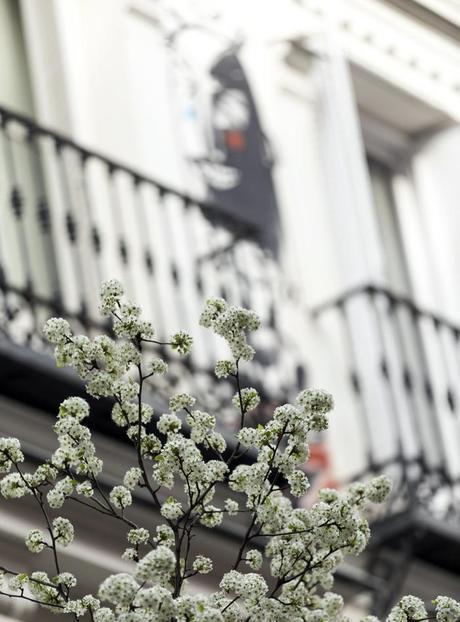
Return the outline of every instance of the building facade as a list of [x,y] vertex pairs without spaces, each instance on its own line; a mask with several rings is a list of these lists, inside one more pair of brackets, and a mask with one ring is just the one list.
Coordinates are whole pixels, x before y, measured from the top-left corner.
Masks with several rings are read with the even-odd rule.
[[[307,384],[326,387],[337,399],[328,437],[315,443],[313,487],[386,470],[395,480],[395,496],[386,514],[375,518],[375,542],[362,565],[346,566],[338,581],[355,609],[383,612],[403,590],[429,598],[442,592],[460,598],[460,295],[457,284],[460,267],[458,208],[460,139],[460,9],[454,0],[285,0],[221,3],[154,0],[0,0],[0,154],[0,433],[22,437],[31,463],[42,458],[53,443],[47,432],[59,400],[82,389],[72,374],[55,369],[39,329],[49,315],[67,315],[78,331],[105,331],[97,315],[99,281],[119,277],[165,336],[181,327],[194,333],[196,347],[188,365],[173,361],[172,372],[220,410],[230,387],[216,389],[210,372],[223,347],[195,326],[204,297],[218,294],[260,312],[264,326],[254,345],[259,352],[248,380],[262,392],[267,409]],[[74,518],[89,539],[69,552],[69,563],[91,581],[121,566],[112,543],[117,531],[84,530],[90,517]],[[0,515],[1,553],[9,567],[23,557],[20,545],[33,509],[3,503]],[[117,476],[125,449],[101,422],[94,430],[105,458],[107,483]],[[6,619],[41,619],[37,611],[20,603],[2,603]],[[232,532],[219,538],[223,561],[234,545]],[[222,409],[222,429],[231,436],[232,414]],[[151,398],[159,403],[171,387],[163,386]]]

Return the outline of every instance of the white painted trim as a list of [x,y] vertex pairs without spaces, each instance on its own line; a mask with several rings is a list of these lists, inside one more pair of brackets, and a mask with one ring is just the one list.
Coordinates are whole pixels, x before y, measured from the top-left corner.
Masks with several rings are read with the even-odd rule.
[[411,154],[414,147],[414,143],[406,135],[394,128],[374,118],[361,111],[360,116],[362,134],[366,152],[377,160],[388,165],[394,170],[398,170]]
[[427,8],[440,16],[456,25],[460,26],[460,5],[458,4],[458,0],[416,0],[417,3]]
[[429,26],[422,24],[390,6],[378,0],[350,0],[336,4],[333,12],[329,11],[335,0],[304,0],[303,6],[309,11],[315,29],[325,29],[329,18],[335,23],[341,45],[348,60],[381,77],[410,94],[417,97],[443,112],[455,121],[460,121],[460,83],[458,69],[460,62],[460,47],[446,37],[434,32]]
[[140,17],[147,20],[156,26],[160,24],[161,20],[160,15],[158,8],[158,4],[150,2],[152,0],[132,0],[128,4],[127,9],[129,13]]
[[68,76],[65,67],[62,51],[62,25],[59,21],[57,11],[58,7],[54,0],[45,0],[39,3],[32,0],[20,0],[25,42],[29,64],[34,102],[35,115],[38,122],[57,130],[73,135],[72,111],[69,102]]

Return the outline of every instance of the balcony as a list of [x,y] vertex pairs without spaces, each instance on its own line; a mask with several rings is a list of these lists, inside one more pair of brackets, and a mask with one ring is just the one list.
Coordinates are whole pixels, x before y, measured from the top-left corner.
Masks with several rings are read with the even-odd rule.
[[364,468],[351,479],[357,479],[386,471],[393,477],[394,487],[390,501],[383,513],[375,517],[368,572],[388,582],[384,591],[378,589],[374,598],[374,614],[383,615],[396,595],[413,559],[418,558],[457,573],[460,549],[460,327],[437,314],[423,309],[408,297],[398,295],[386,288],[371,283],[353,289],[315,309],[313,315],[319,329],[334,322],[341,337],[330,356],[335,356],[340,349],[346,353],[349,390],[354,394],[355,413],[364,436]]
[[[303,367],[294,347],[287,343],[279,301],[284,299],[286,287],[275,260],[259,239],[257,230],[207,202],[184,194],[103,155],[87,149],[67,137],[38,125],[30,119],[0,107],[0,185],[1,189],[0,272],[0,372],[5,393],[51,411],[75,381],[71,376],[54,370],[41,335],[41,326],[48,317],[57,315],[69,318],[76,330],[91,334],[109,328],[102,323],[97,311],[99,282],[115,276],[123,281],[130,297],[142,306],[155,323],[159,335],[167,335],[181,328],[193,331],[204,299],[208,296],[222,295],[231,303],[249,307],[260,313],[265,327],[255,344],[258,351],[249,382],[260,389],[266,400],[285,399],[303,379]],[[207,394],[214,385],[211,372],[216,359],[227,354],[223,343],[198,332],[193,355],[185,362],[171,360],[173,379],[194,377],[194,385]],[[286,360],[281,361],[279,351],[289,349]],[[224,397],[230,391],[223,384]]]

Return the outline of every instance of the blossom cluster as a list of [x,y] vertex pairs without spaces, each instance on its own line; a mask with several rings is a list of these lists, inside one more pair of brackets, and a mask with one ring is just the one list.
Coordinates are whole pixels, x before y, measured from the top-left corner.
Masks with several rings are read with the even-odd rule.
[[[212,328],[215,333],[226,340],[230,347],[231,352],[235,360],[243,359],[249,362],[254,356],[254,350],[252,346],[248,344],[247,337],[247,333],[258,329],[260,325],[260,320],[255,312],[235,306],[229,306],[223,298],[209,298],[201,315],[200,319],[200,323],[203,327]],[[219,361],[218,375],[225,375],[225,369],[232,370],[232,364],[226,367],[225,362]]]
[[[230,358],[216,362],[215,375],[236,382],[232,405],[239,413],[241,426],[233,439],[227,439],[217,430],[218,415],[207,411],[191,394],[184,392],[173,394],[160,413],[144,400],[143,385],[168,371],[168,364],[157,356],[154,326],[142,318],[141,309],[125,299],[122,285],[113,279],[102,285],[100,312],[112,317],[115,337],[74,335],[68,322],[55,317],[46,322],[45,336],[55,345],[56,364],[72,366],[85,382],[89,395],[111,399],[111,417],[133,447],[133,462],[126,465],[122,480],[106,491],[100,480],[103,462],[97,455],[90,431],[91,412],[88,403],[80,397],[70,397],[61,404],[54,427],[58,446],[49,459],[30,473],[23,468],[24,456],[17,438],[0,438],[0,493],[6,500],[31,495],[41,507],[44,523],[28,531],[24,543],[31,553],[45,555],[51,551],[57,569],[54,576],[38,571],[28,574],[5,570],[1,579],[0,593],[21,598],[27,588],[29,597],[55,613],[68,614],[73,620],[88,619],[99,622],[345,622],[342,597],[332,592],[335,571],[345,555],[359,555],[369,542],[370,530],[363,511],[369,503],[383,503],[392,486],[385,474],[344,490],[322,489],[312,507],[299,506],[294,499],[306,495],[310,485],[304,467],[309,455],[309,434],[325,431],[334,402],[328,391],[309,388],[300,392],[294,401],[277,407],[268,423],[252,426],[253,413],[262,399],[254,388],[240,386],[239,368],[242,361],[250,361],[255,354],[248,337],[261,324],[256,314],[213,297],[207,301],[199,322],[227,341]],[[78,578],[59,567],[60,549],[74,542],[74,526],[66,516],[49,517],[48,509],[64,511],[71,499],[125,525],[128,547],[119,553],[130,570],[111,574],[89,595],[73,597]],[[186,589],[192,578],[215,572],[212,557],[190,551],[197,526],[215,528],[239,513],[246,522],[247,532],[224,574],[216,578],[217,592],[202,594]],[[391,610],[387,622],[412,622],[428,617],[421,600],[409,595]],[[141,488],[152,499],[153,519],[146,525],[135,524],[130,513]],[[434,602],[437,622],[457,622],[460,618],[460,603],[440,595]],[[188,334],[179,330],[167,343],[176,354],[187,355],[193,342]],[[216,491],[225,488],[224,500]]]

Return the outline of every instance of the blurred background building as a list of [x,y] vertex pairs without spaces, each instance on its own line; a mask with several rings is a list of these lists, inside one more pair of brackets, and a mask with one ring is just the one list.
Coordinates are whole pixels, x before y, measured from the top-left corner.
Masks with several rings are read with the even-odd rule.
[[[329,435],[314,442],[309,470],[314,489],[385,471],[395,478],[395,491],[386,512],[375,517],[370,551],[361,562],[343,566],[336,588],[348,597],[351,612],[371,611],[380,614],[404,591],[429,599],[440,592],[460,598],[460,209],[460,4],[455,0],[289,0],[214,2],[182,0],[0,0],[0,433],[22,438],[30,463],[43,459],[53,443],[49,430],[60,400],[83,391],[73,373],[56,369],[40,331],[44,320],[53,315],[68,316],[76,330],[94,333],[107,328],[97,315],[99,281],[119,277],[165,336],[183,327],[195,336],[195,350],[187,364],[172,360],[172,384],[157,386],[150,397],[161,410],[165,395],[179,386],[191,386],[201,401],[218,411],[222,429],[231,437],[233,418],[223,405],[233,389],[212,379],[213,362],[225,353],[222,344],[195,326],[204,297],[216,294],[260,312],[264,326],[254,344],[259,354],[246,379],[264,395],[258,418],[308,384],[328,388],[337,398]],[[84,539],[65,553],[69,566],[83,575],[82,590],[120,566],[115,527],[93,523],[94,518],[77,511],[74,520]],[[25,502],[0,504],[0,561],[22,570],[34,569],[21,541],[35,515]],[[130,454],[107,422],[107,405],[96,403],[92,423],[106,466],[105,485],[112,483]],[[47,619],[46,615],[20,602],[1,601],[4,619]],[[236,525],[209,542],[223,564],[235,548]]]

